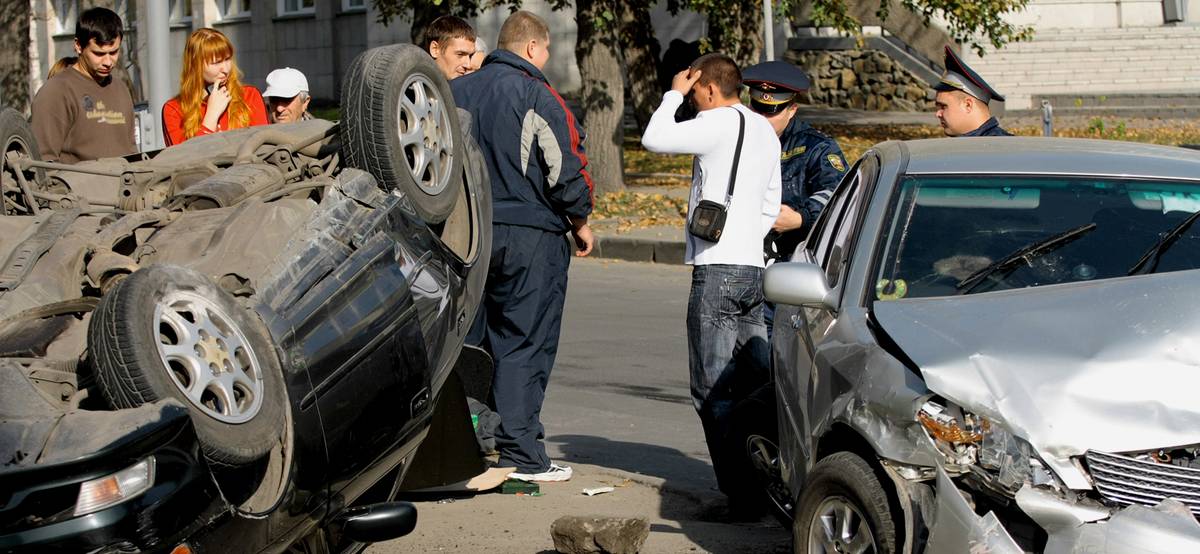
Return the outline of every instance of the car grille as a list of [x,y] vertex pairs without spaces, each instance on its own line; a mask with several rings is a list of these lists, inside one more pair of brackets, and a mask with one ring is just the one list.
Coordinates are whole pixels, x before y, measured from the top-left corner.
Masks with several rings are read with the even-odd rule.
[[1167,498],[1173,498],[1186,504],[1195,515],[1200,515],[1200,470],[1168,464],[1141,460],[1122,455],[1092,451],[1088,451],[1085,456],[1088,467],[1098,492],[1107,500],[1125,505],[1136,504],[1152,506]]

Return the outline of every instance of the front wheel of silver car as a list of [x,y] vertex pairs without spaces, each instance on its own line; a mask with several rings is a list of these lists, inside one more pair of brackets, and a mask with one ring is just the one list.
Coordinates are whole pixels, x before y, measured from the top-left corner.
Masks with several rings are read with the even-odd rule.
[[825,458],[817,463],[810,474],[798,504],[793,526],[794,552],[798,554],[891,554],[896,552],[897,534],[888,496],[874,470],[862,457],[850,452],[839,452]]
[[175,398],[187,407],[207,458],[223,465],[242,465],[264,456],[277,442],[285,426],[286,395],[278,360],[264,326],[254,313],[238,304],[233,297],[201,274],[183,267],[156,265],[139,270],[120,281],[102,297],[90,320],[88,332],[89,352],[101,393],[113,407],[126,410],[166,398]]

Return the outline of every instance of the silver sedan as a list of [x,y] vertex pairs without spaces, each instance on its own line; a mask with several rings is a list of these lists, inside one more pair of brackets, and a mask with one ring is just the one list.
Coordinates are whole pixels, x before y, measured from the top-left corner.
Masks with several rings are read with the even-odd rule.
[[1196,386],[1200,381],[1200,224],[1200,154],[1177,148],[1104,141],[1030,138],[975,138],[882,143],[867,153],[847,175],[809,237],[788,263],[775,264],[765,273],[765,295],[779,305],[772,340],[779,437],[754,437],[752,450],[775,483],[774,500],[792,513],[796,552],[1200,552],[1200,407]]

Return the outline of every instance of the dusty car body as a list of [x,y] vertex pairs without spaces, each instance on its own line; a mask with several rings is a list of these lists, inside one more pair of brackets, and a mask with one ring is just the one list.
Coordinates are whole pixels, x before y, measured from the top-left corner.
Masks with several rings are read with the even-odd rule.
[[1200,233],[1191,227],[1200,209],[1200,156],[1182,149],[1125,143],[1060,139],[974,138],[884,143],[869,151],[847,177],[809,238],[789,262],[769,267],[764,283],[766,298],[779,304],[773,338],[774,388],[777,396],[778,451],[770,467],[785,485],[774,500],[792,512],[796,552],[1200,552],[1200,408],[1190,388],[1200,357],[1200,306],[1193,291],[1200,280]]
[[[402,535],[417,523],[413,506],[393,501],[421,463],[434,468],[415,477],[417,486],[468,476],[481,465],[476,449],[454,450],[450,429],[471,429],[456,363],[479,301],[490,248],[490,188],[479,151],[461,127],[446,83],[427,55],[416,47],[396,46],[367,51],[350,68],[341,124],[318,120],[225,132],[193,139],[160,151],[63,167],[39,162],[27,131],[7,127],[0,237],[0,490],[0,551],[166,551],[183,544],[195,551],[260,551],[349,549]],[[462,423],[440,428],[441,418]]]

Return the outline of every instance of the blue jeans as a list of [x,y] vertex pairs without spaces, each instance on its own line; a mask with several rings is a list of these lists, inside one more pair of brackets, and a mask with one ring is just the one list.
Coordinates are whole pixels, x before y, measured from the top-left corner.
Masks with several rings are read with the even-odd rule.
[[687,316],[690,379],[693,402],[702,422],[719,485],[723,482],[722,469],[726,456],[733,454],[723,447],[728,428],[728,415],[745,391],[740,384],[749,374],[767,366],[769,353],[767,331],[763,318],[764,299],[762,289],[763,268],[738,265],[700,265],[694,267]]

